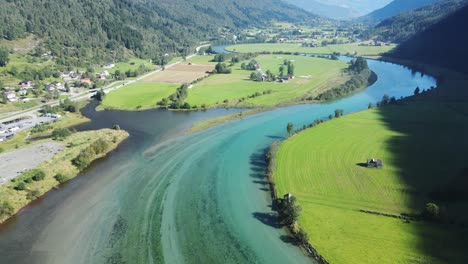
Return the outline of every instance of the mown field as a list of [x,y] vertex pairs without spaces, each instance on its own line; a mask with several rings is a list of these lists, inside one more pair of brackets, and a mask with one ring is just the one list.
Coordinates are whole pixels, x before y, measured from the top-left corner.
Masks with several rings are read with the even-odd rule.
[[330,45],[323,47],[303,47],[298,43],[263,43],[259,44],[243,44],[230,46],[226,48],[226,50],[243,53],[250,52],[296,52],[303,53],[326,54],[330,54],[334,52],[338,52],[342,54],[351,53],[352,55],[355,51],[359,56],[374,56],[379,55],[393,49],[396,45],[384,46],[360,46],[356,43],[342,44]]
[[125,86],[107,94],[101,104],[102,108],[132,110],[146,109],[147,108],[156,107],[156,103],[171,95],[181,85],[175,84],[153,83],[137,82]]
[[[464,154],[468,149],[468,108],[465,103],[415,102],[409,105],[392,106],[360,112],[329,121],[314,128],[309,129],[283,142],[276,157],[276,167],[274,178],[279,196],[289,192],[296,196],[303,209],[298,223],[309,235],[309,242],[331,263],[466,263],[466,246],[468,242],[468,215],[466,211],[468,199],[463,195],[468,185],[467,174],[468,162]],[[363,213],[358,210],[365,210],[394,215],[403,213],[418,214],[427,202],[437,202],[442,209],[442,223],[433,223],[425,221],[413,221],[406,223],[400,219]],[[369,169],[362,166],[368,158],[382,158],[385,166],[381,169]],[[436,192],[444,194],[454,199],[435,197]],[[462,196],[449,196],[455,193]]]
[[[269,70],[275,74],[279,74],[279,68],[285,59],[293,61],[296,78],[286,83],[272,82],[255,82],[249,80],[249,76],[253,71],[244,70],[240,69],[241,63],[233,65],[231,74],[218,74],[210,77],[196,84],[189,91],[189,95],[186,101],[193,105],[199,106],[203,104],[212,107],[227,101],[228,105],[247,106],[270,106],[285,102],[289,100],[293,100],[306,94],[320,91],[332,87],[345,82],[348,77],[341,74],[342,70],[348,66],[345,62],[325,59],[301,56],[281,55],[262,55],[255,58],[260,64],[263,72]],[[246,98],[257,92],[262,93],[271,90],[271,93],[252,98]],[[240,98],[245,98],[241,105],[237,105]]]

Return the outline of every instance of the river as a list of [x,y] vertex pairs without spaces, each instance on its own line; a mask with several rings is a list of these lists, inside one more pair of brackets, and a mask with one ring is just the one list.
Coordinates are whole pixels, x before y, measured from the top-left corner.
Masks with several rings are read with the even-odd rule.
[[82,112],[94,120],[78,129],[109,127],[117,123],[132,134],[119,148],[58,190],[52,191],[43,198],[24,209],[10,221],[0,227],[0,263],[168,263],[309,263],[313,262],[300,249],[289,242],[286,232],[276,226],[268,186],[263,174],[264,170],[263,153],[273,141],[282,139],[286,134],[286,123],[293,122],[297,128],[310,123],[316,118],[324,118],[339,108],[348,113],[365,109],[369,102],[380,100],[384,94],[397,97],[411,95],[417,85],[423,90],[436,85],[436,80],[395,64],[371,60],[368,65],[380,78],[370,87],[349,97],[328,103],[300,105],[275,110],[251,116],[190,135],[183,134],[193,121],[235,111],[220,109],[203,112],[177,113],[158,110],[138,112],[109,111],[95,112],[90,105]]

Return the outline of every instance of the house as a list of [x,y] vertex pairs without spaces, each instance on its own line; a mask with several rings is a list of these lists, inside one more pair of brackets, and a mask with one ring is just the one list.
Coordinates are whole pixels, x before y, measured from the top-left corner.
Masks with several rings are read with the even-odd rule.
[[260,63],[256,63],[254,66],[256,70],[260,70],[261,68],[261,64]]
[[56,88],[54,84],[50,84],[46,86],[45,89],[46,91],[51,92],[56,90]]
[[379,159],[377,159],[371,158],[373,159],[368,159],[367,162],[367,167],[370,168],[382,168],[383,164],[383,161]]
[[20,88],[27,89],[33,88],[33,84],[32,81],[25,80],[21,82],[18,84],[22,87]]
[[278,80],[281,81],[287,81],[293,79],[294,79],[294,75],[290,74],[287,75],[279,76],[278,75]]
[[8,91],[4,93],[5,98],[11,102],[17,101],[16,94],[14,91]]
[[107,69],[111,69],[115,67],[115,64],[114,63],[110,63],[108,64],[103,66],[103,68]]
[[260,81],[266,81],[267,77],[267,76],[260,71],[259,71],[257,76],[257,80]]
[[84,83],[91,84],[91,82],[90,78],[83,78],[79,80],[81,81],[79,82]]
[[21,89],[18,93],[18,95],[23,96],[27,95],[28,91],[29,90],[22,88],[24,89]]
[[106,76],[102,74],[98,74],[97,77],[99,80],[105,80],[106,78]]

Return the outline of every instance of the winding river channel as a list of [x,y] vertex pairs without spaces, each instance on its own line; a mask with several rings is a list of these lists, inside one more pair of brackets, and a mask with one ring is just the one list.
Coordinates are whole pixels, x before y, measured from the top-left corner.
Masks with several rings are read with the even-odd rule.
[[10,221],[0,227],[0,263],[58,263],[235,263],[313,263],[298,247],[288,242],[286,231],[275,226],[275,217],[272,213],[269,189],[264,174],[263,152],[273,141],[282,139],[286,133],[286,123],[293,122],[296,127],[311,123],[315,118],[324,118],[339,108],[348,113],[367,108],[368,103],[380,100],[384,94],[397,97],[411,95],[417,85],[422,89],[437,85],[432,77],[412,73],[410,69],[390,63],[370,60],[368,65],[378,76],[377,82],[370,87],[352,96],[328,103],[301,105],[278,109],[231,122],[197,133],[187,135],[183,133],[194,121],[236,111],[219,109],[202,112],[180,113],[158,110],[135,112],[110,111],[94,112],[91,105],[82,112],[93,120],[77,129],[95,129],[118,124],[131,134],[130,138],[106,158],[99,161],[81,175],[23,210]]

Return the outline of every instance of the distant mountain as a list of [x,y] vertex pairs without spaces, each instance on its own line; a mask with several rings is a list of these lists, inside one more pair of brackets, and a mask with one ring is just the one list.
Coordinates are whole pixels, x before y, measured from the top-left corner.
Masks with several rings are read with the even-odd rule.
[[69,0],[65,1],[49,0],[2,0],[0,4],[0,34],[7,39],[22,38],[29,34],[33,34],[45,41],[44,48],[51,51],[61,64],[70,65],[83,65],[98,61],[110,61],[114,56],[129,52],[143,58],[155,58],[165,53],[185,53],[200,41],[218,37],[220,33],[231,32],[250,26],[267,25],[271,20],[294,22],[312,21],[316,16],[280,0],[104,0]]
[[380,21],[404,12],[412,10],[429,5],[439,1],[440,0],[395,0],[380,9],[376,10],[369,14],[363,17],[364,20]]
[[381,40],[390,42],[401,43],[410,38],[419,32],[423,31],[430,26],[436,23],[455,11],[468,4],[468,0],[440,0],[434,4],[427,6],[418,9],[403,13],[387,19],[381,22],[374,28],[365,34],[364,38],[372,37],[376,37]]
[[324,17],[335,19],[347,19],[355,17],[359,15],[358,12],[350,8],[331,5],[321,3],[314,0],[289,0],[287,1],[310,12]]
[[287,1],[312,13],[325,17],[336,19],[346,19],[355,18],[366,14],[374,10],[383,6],[392,0],[287,0]]
[[465,6],[438,22],[432,25],[425,30],[417,34],[397,47],[389,56],[397,58],[425,63],[439,66],[466,73],[468,73],[468,64],[466,60],[468,57],[468,51],[467,47],[468,39],[468,34],[465,34],[465,30],[464,26],[468,25],[468,6]]

